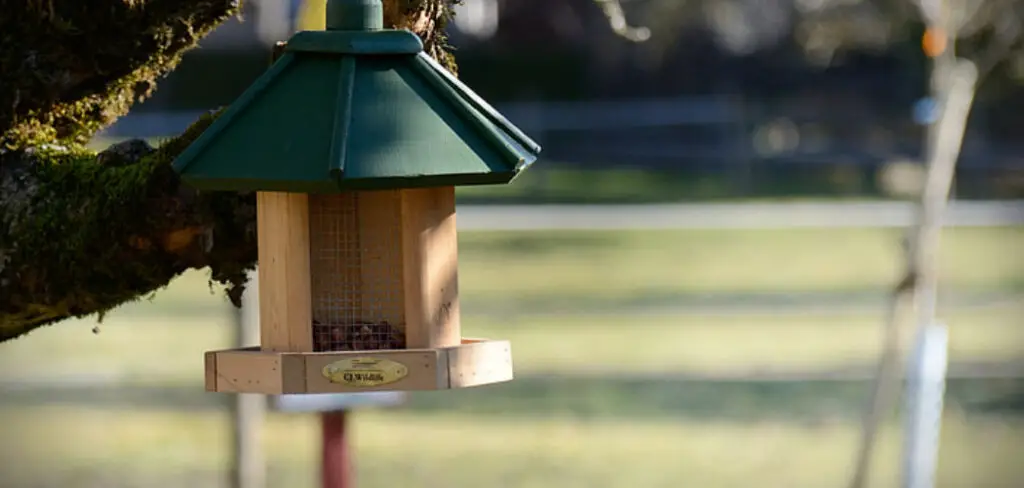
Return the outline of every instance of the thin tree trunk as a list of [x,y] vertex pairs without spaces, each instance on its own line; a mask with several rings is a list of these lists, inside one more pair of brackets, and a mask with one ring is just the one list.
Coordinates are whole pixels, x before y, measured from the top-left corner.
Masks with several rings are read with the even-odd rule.
[[938,71],[932,76],[941,76],[947,79],[934,81],[932,85],[944,87],[935,91],[942,109],[939,121],[930,128],[926,138],[928,161],[925,185],[918,206],[917,225],[907,242],[906,269],[898,286],[894,289],[884,326],[884,341],[870,401],[865,418],[850,488],[862,488],[868,484],[879,426],[892,407],[899,392],[900,381],[901,337],[914,337],[919,330],[931,324],[934,319],[938,281],[938,256],[943,216],[947,207],[950,190],[976,91],[978,73],[973,63],[964,59],[953,59],[946,69]]
[[[181,184],[169,163],[214,120],[216,113],[201,118],[184,133],[155,149],[142,141],[128,141],[97,154],[81,146],[95,133],[128,111],[132,103],[150,94],[157,79],[173,69],[182,53],[236,11],[236,0],[114,0],[96,3],[77,0],[0,0],[0,32],[19,33],[18,41],[0,44],[0,163],[0,343],[42,326],[71,318],[105,312],[158,291],[185,270],[210,267],[213,280],[229,285],[228,294],[238,306],[247,271],[256,264],[254,196],[223,192],[197,192]],[[386,25],[411,29],[424,39],[427,51],[451,68],[442,30],[449,16],[451,0],[384,0]]]

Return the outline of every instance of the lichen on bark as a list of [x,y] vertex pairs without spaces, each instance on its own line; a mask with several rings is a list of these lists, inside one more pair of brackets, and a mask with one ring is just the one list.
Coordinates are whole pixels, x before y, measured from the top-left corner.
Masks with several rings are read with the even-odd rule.
[[176,66],[182,54],[216,26],[237,13],[239,0],[0,0],[0,67],[0,126],[2,147],[15,148],[47,143],[83,144],[98,130],[126,113],[131,106],[152,93],[158,80]]
[[460,4],[464,0],[383,0],[385,24],[392,28],[407,29],[417,33],[424,42],[424,48],[427,53],[453,73],[457,73],[457,67],[449,46],[447,42],[446,29],[448,22],[454,17],[454,6]]
[[237,302],[245,283],[246,273],[255,263],[255,206],[253,196],[224,192],[198,193],[181,184],[169,163],[212,120],[212,116],[200,120],[189,131],[155,149],[142,140],[125,141],[97,154],[79,149],[54,147],[7,151],[0,158],[5,168],[0,199],[0,253],[5,264],[0,269],[0,342],[40,326],[62,320],[106,311],[157,291],[187,269],[212,268],[212,279],[229,286],[229,295]]
[[[69,318],[103,313],[123,304],[151,295],[187,269],[210,268],[212,280],[226,284],[230,298],[238,305],[247,272],[256,262],[255,208],[253,195],[224,192],[198,192],[182,184],[169,163],[215,119],[216,112],[203,117],[184,132],[155,148],[140,140],[126,141],[99,153],[86,149],[83,143],[152,92],[158,79],[174,68],[182,55],[204,35],[238,12],[238,0],[0,0],[0,131],[0,342],[16,338],[34,329]],[[386,26],[411,29],[423,38],[427,52],[454,70],[441,30],[450,17],[453,0],[384,0]]]

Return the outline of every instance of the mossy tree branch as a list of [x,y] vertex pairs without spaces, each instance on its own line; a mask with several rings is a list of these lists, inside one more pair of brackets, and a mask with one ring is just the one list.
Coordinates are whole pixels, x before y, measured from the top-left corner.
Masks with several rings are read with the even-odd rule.
[[[156,292],[185,270],[211,268],[213,280],[229,285],[228,294],[237,305],[248,271],[256,264],[254,195],[223,192],[198,192],[181,184],[169,163],[216,118],[216,112],[202,118],[185,132],[154,149],[141,140],[124,142],[97,154],[82,145],[154,89],[157,80],[173,69],[182,55],[204,35],[237,12],[237,0],[0,0],[0,65],[0,195],[0,342],[16,338],[34,329],[67,319],[101,313]],[[442,32],[454,0],[385,0],[385,25],[413,30],[422,37],[429,53],[451,67]]]
[[101,313],[156,291],[187,269],[211,268],[214,280],[231,285],[229,292],[236,303],[245,282],[245,271],[255,264],[255,203],[252,196],[221,192],[199,194],[181,185],[169,162],[214,119],[212,115],[200,120],[185,133],[155,149],[141,140],[126,141],[98,154],[80,149],[61,148],[10,150],[2,155],[3,172],[0,181],[0,341],[11,339],[35,328],[69,318]]
[[237,0],[0,0],[0,47],[0,123],[3,146],[9,148],[58,143],[85,143],[93,133],[126,113],[133,103],[149,96],[155,88],[156,81],[175,67],[183,53],[219,24],[237,13]]

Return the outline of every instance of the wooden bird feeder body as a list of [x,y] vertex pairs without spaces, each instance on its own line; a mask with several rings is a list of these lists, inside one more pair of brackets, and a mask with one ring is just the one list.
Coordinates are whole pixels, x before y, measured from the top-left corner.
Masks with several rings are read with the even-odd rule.
[[424,53],[419,39],[409,31],[381,30],[379,0],[332,0],[328,2],[328,31],[299,32],[289,41],[285,54],[207,129],[173,164],[185,182],[201,190],[256,191],[261,346],[206,353],[206,388],[211,391],[272,394],[331,393],[452,389],[512,380],[511,350],[508,341],[462,338],[459,314],[455,185],[508,183],[535,160],[540,148]]

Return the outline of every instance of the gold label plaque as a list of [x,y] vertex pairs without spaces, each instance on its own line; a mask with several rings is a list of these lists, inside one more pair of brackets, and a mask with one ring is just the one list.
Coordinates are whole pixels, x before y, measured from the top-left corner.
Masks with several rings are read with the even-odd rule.
[[323,376],[333,383],[339,383],[357,387],[370,387],[383,385],[395,382],[407,376],[409,370],[405,365],[388,359],[367,357],[356,357],[339,360],[325,366],[322,370]]

